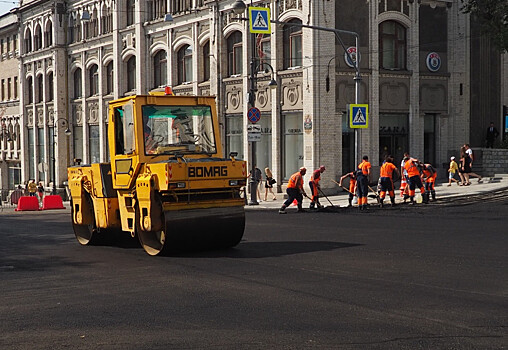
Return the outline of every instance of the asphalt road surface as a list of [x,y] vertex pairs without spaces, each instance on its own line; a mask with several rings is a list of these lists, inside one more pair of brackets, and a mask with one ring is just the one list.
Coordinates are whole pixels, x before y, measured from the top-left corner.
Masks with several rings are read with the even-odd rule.
[[508,200],[455,207],[433,206],[380,210],[360,214],[357,210],[338,213],[297,213],[290,208],[287,215],[278,215],[276,211],[248,211],[244,240],[234,249],[217,252],[186,253],[167,257],[150,257],[139,247],[98,246],[80,247],[73,235],[67,212],[0,213],[0,349],[500,349],[508,347],[508,231],[507,226]]

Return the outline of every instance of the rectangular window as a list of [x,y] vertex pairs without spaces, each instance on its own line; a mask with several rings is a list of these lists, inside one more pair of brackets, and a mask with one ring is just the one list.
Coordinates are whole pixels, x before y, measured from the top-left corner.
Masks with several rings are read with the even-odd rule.
[[77,158],[83,160],[83,127],[81,126],[74,126],[72,136],[73,134],[73,152],[74,158]]
[[226,155],[228,155],[232,152],[237,152],[238,154],[237,159],[245,159],[245,155],[243,147],[243,115],[226,115]]
[[6,42],[6,52],[9,53],[11,49],[10,37],[7,37]]
[[2,39],[0,39],[0,54],[2,54],[3,56],[4,50],[4,40]]
[[2,101],[5,100],[5,79],[2,79],[1,82],[1,99]]
[[17,35],[13,35],[13,51],[16,51],[17,49]]
[[29,178],[31,179],[35,179],[35,158],[34,145],[35,147],[34,129],[29,127],[28,132],[28,156],[29,174]]
[[99,130],[99,126],[97,125],[90,125],[89,128],[89,144],[88,142],[89,147],[90,163],[99,163],[100,161],[100,147]]
[[11,85],[12,79],[10,78],[8,78],[7,87],[7,99],[10,100],[11,100]]
[[289,180],[290,176],[303,166],[304,157],[303,138],[303,118],[302,113],[289,113],[283,115],[283,177],[285,180]]
[[13,95],[14,99],[17,99],[18,97],[18,77],[14,77]]

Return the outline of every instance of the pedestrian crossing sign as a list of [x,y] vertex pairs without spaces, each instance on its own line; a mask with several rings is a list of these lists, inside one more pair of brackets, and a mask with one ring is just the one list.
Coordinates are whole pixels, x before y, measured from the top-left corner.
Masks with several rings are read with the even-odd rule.
[[350,104],[349,106],[350,122],[350,128],[368,128],[368,104]]
[[270,15],[270,9],[261,7],[249,7],[249,15],[250,33],[256,33],[271,34]]

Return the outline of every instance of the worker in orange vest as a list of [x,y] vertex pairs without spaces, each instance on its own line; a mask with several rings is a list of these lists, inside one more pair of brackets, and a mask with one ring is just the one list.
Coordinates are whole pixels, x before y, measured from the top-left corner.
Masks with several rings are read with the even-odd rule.
[[369,188],[368,187],[370,180],[371,163],[368,160],[368,156],[364,156],[362,162],[358,165],[358,169],[356,173],[357,181],[357,187],[358,205],[360,210],[366,210],[368,206],[367,199],[368,192]]
[[286,191],[288,196],[288,198],[283,204],[279,211],[279,214],[286,214],[285,210],[296,198],[298,208],[298,212],[304,212],[302,206],[303,196],[309,198],[304,190],[303,185],[303,177],[306,173],[306,167],[301,167],[298,172],[294,173],[290,178],[287,187]]
[[314,171],[309,182],[309,186],[311,190],[311,193],[312,197],[309,209],[314,209],[315,205],[316,205],[318,209],[323,207],[319,202],[319,195],[318,191],[320,188],[319,182],[321,178],[321,174],[325,171],[325,166],[321,165],[320,168]]
[[395,195],[393,181],[393,172],[399,174],[397,167],[393,163],[394,159],[390,154],[386,159],[386,160],[383,164],[380,169],[380,177],[379,182],[380,186],[380,204],[382,208],[384,206],[383,202],[386,196],[386,192],[388,192],[390,197],[391,205],[395,207]]
[[435,181],[437,176],[437,172],[435,168],[430,164],[424,164],[423,171],[423,175],[422,173],[424,184],[425,182],[425,187],[427,198],[428,200],[429,192],[432,197],[433,202],[434,201],[436,200],[435,186]]
[[352,202],[356,192],[356,173],[354,172],[349,172],[341,177],[339,181],[339,186],[343,187],[342,186],[342,182],[348,177],[350,181],[349,186],[349,191],[348,189],[349,195],[348,200],[349,204],[348,207],[352,207]]
[[404,167],[405,163],[410,159],[409,155],[410,154],[406,152],[401,162],[401,166],[400,171],[401,175],[400,188],[400,196],[403,200],[405,204],[406,201],[409,197],[408,179],[407,172]]
[[408,174],[409,182],[408,180],[409,188],[409,197],[411,205],[415,204],[414,199],[415,194],[415,190],[418,186],[424,203],[428,203],[428,197],[425,193],[425,191],[420,174],[420,168],[424,165],[417,159],[411,158],[405,163],[404,168]]

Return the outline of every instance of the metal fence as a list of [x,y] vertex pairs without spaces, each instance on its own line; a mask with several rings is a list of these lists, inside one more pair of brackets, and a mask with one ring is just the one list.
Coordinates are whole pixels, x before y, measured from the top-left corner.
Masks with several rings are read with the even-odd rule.
[[18,201],[20,197],[25,195],[25,190],[23,189],[8,190],[4,189],[0,189],[0,210],[1,210],[5,208],[16,208],[17,206]]

